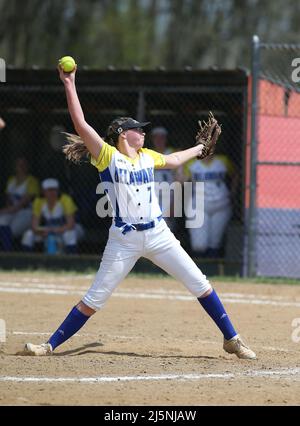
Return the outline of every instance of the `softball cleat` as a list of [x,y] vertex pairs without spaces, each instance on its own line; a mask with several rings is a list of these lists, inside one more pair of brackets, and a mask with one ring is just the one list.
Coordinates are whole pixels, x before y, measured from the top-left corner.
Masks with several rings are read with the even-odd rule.
[[228,353],[231,354],[235,354],[238,358],[245,359],[256,359],[256,355],[242,340],[238,334],[231,339],[229,340],[224,339],[223,349]]
[[26,343],[24,349],[24,355],[35,356],[44,356],[51,355],[53,351],[52,348],[52,346],[48,343],[44,343],[40,345],[35,345],[31,343]]

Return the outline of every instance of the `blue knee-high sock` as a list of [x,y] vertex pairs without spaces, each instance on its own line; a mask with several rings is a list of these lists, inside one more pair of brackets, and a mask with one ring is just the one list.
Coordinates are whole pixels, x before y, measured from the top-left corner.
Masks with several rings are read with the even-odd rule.
[[198,298],[198,300],[201,305],[214,321],[223,334],[225,339],[228,340],[237,335],[237,334],[225,310],[223,305],[214,289],[211,294],[204,298]]
[[51,344],[53,350],[67,340],[72,336],[80,329],[81,329],[86,322],[90,317],[85,315],[78,310],[77,307],[74,307],[64,321],[47,342]]

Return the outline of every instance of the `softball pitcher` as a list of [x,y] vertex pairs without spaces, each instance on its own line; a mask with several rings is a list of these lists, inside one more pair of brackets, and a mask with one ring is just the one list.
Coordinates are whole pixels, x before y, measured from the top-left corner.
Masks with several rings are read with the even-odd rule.
[[60,345],[76,333],[94,313],[102,308],[117,286],[127,275],[141,256],[149,259],[172,276],[183,283],[188,290],[194,295],[219,328],[224,337],[223,347],[226,352],[235,354],[241,359],[256,359],[255,353],[245,345],[235,330],[217,294],[207,279],[182,247],[161,217],[161,211],[154,191],[154,169],[165,168],[174,169],[202,153],[206,148],[202,143],[186,150],[166,155],[144,148],[144,130],[150,123],[141,123],[131,118],[125,117],[114,120],[109,127],[104,141],[86,121],[77,94],[75,84],[75,70],[67,74],[59,68],[60,76],[65,88],[69,111],[78,136],[70,136],[71,142],[64,150],[67,158],[77,161],[88,152],[91,158],[91,162],[98,170],[103,187],[112,205],[114,216],[100,266],[92,285],[83,298],[71,311],[63,322],[46,343],[38,345],[27,343],[24,350],[24,354],[41,356],[50,354]]

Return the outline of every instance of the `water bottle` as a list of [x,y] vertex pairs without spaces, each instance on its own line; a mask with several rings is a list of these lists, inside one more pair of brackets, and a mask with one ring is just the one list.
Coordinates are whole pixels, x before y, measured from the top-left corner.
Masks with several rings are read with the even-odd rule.
[[53,255],[57,253],[57,244],[56,237],[54,233],[49,233],[48,237],[47,235],[47,240],[46,244],[47,252],[48,254]]

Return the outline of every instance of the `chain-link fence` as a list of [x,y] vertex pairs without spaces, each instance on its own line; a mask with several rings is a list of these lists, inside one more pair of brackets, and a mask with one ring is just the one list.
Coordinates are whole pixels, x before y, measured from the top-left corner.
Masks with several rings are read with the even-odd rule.
[[300,273],[299,255],[300,251],[300,197],[299,193],[300,175],[300,67],[300,45],[284,44],[269,44],[263,43],[255,36],[253,40],[252,91],[251,143],[249,139],[249,149],[251,146],[251,163],[248,155],[248,173],[249,197],[247,201],[249,224],[248,243],[246,253],[246,263],[249,275],[278,276],[300,278]]
[[[172,226],[175,234],[185,248],[194,256],[223,259],[236,264],[239,271],[242,261],[244,226],[244,176],[247,106],[247,92],[248,78],[245,70],[221,71],[141,72],[137,71],[120,72],[116,71],[98,72],[79,70],[77,84],[80,99],[87,120],[103,136],[110,121],[117,116],[129,116],[152,122],[152,128],[163,127],[167,132],[167,148],[174,151],[184,149],[193,145],[199,119],[206,119],[210,109],[222,125],[222,134],[217,150],[217,164],[205,164],[207,172],[201,175],[207,185],[208,181],[216,197],[215,209],[210,206],[205,223],[207,236],[214,234],[214,243],[207,240],[200,246],[191,241],[191,233],[185,228],[185,217],[177,217],[172,220]],[[111,218],[99,218],[96,213],[96,205],[99,199],[96,190],[99,180],[97,170],[86,162],[78,166],[67,162],[61,151],[65,141],[62,131],[74,132],[68,111],[63,87],[53,71],[33,71],[7,70],[7,82],[0,85],[0,115],[7,124],[0,134],[1,202],[1,250],[44,252],[48,250],[42,230],[34,240],[24,236],[31,227],[31,212],[39,218],[38,227],[44,227],[43,216],[46,210],[35,200],[45,195],[40,185],[45,179],[54,178],[59,181],[59,197],[63,194],[69,195],[77,207],[76,211],[70,207],[70,198],[63,204],[64,214],[70,212],[82,229],[77,235],[76,253],[101,253],[105,245]],[[146,146],[156,150],[166,132],[161,132],[159,142],[150,132],[146,137]],[[182,183],[190,179],[201,179],[191,170],[185,167],[181,175]],[[33,180],[24,191],[24,179],[30,174],[38,181],[39,189],[35,190]],[[32,198],[20,206],[20,201],[28,189],[29,185]],[[7,232],[13,234],[11,245]],[[210,221],[217,214],[215,222]],[[10,176],[18,176],[13,181]],[[66,251],[66,243],[61,250]]]

